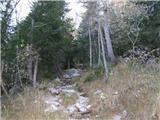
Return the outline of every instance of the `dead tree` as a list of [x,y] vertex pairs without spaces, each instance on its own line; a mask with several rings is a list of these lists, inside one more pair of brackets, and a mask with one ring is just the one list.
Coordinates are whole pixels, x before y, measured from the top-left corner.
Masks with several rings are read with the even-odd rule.
[[100,39],[102,50],[102,54],[104,66],[105,72],[105,77],[104,81],[106,82],[108,79],[108,68],[106,59],[104,45],[102,33],[100,20],[98,20],[98,25],[99,27],[98,32]]
[[104,26],[103,26],[105,37],[107,48],[108,56],[111,61],[111,62],[115,64],[116,62],[116,58],[113,51],[113,48],[110,35],[109,30],[109,25],[107,15],[107,11],[105,8],[104,13]]
[[89,20],[88,30],[89,38],[89,53],[90,63],[90,67],[92,67],[92,44],[91,31],[90,27],[91,25],[91,17]]

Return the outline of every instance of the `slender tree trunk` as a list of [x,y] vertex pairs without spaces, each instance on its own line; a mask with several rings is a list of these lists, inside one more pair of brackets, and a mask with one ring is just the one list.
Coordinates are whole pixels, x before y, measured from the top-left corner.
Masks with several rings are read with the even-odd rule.
[[61,78],[61,76],[57,67],[57,64],[54,65],[54,66],[59,78]]
[[100,36],[98,32],[98,66],[100,66],[101,62],[101,48],[100,41],[101,43],[100,39]]
[[101,28],[100,21],[99,22],[99,34],[101,43],[102,51],[103,60],[105,71],[105,78],[107,79],[104,79],[104,82],[107,82],[108,78],[108,69],[106,59],[105,53],[103,40]]
[[[19,66],[19,60],[17,58],[17,67],[16,80],[14,80],[18,82],[16,83],[20,82],[21,88],[23,88],[23,83],[22,83],[20,71]],[[19,50],[18,47],[16,51],[17,57],[19,54],[18,55],[19,51]]]
[[89,37],[89,43],[90,49],[89,47],[90,59],[90,67],[92,67],[92,45],[91,32],[90,28],[91,24],[91,20],[89,20],[89,25],[88,29]]
[[56,71],[59,77],[59,78],[63,78],[63,73],[59,65],[58,66],[56,62],[55,67]]
[[[3,84],[2,76],[4,65],[3,61],[2,60],[1,62],[0,75],[0,84],[2,89],[8,98],[10,98],[9,94],[8,93]],[[0,55],[0,60],[1,60],[1,56]]]
[[115,64],[116,62],[116,58],[114,54],[111,40],[109,32],[109,27],[107,19],[108,20],[107,15],[105,15],[105,16],[104,25],[103,29],[104,28],[105,37],[107,46],[108,57],[110,58],[111,62]]
[[23,87],[22,78],[20,72],[19,68],[18,67],[18,72],[19,80],[21,87],[22,89]]
[[10,98],[9,94],[8,93],[3,84],[1,84],[2,89],[8,98]]
[[[61,76],[62,76],[63,76],[63,72],[60,66],[58,64],[57,66],[58,70]],[[61,77],[61,78],[62,78],[63,77]]]
[[35,62],[34,70],[33,81],[33,87],[36,88],[37,75],[38,65],[38,60],[39,56],[37,56]]
[[29,44],[27,48],[28,50],[29,57],[28,58],[28,65],[27,66],[28,70],[29,80],[33,82],[33,76],[32,72],[33,74],[32,69],[33,69],[32,66],[33,62],[32,57],[32,43],[31,45],[33,38],[33,31],[34,21],[32,17],[32,19],[31,23],[32,21],[31,25],[30,38]]
[[68,59],[67,62],[67,68],[70,69],[70,59]]
[[[91,40],[93,41],[92,44],[93,42],[92,49],[93,47],[92,52],[92,58],[93,56],[92,61],[93,66],[94,65],[98,59],[97,54],[98,56],[98,45],[96,39]],[[91,38],[95,38],[95,33],[93,31],[93,35],[92,33]]]
[[28,61],[27,66],[28,72],[29,80],[32,81],[32,62],[31,49],[31,45],[28,45],[27,47],[27,51],[29,55],[28,57]]
[[[16,79],[17,83],[20,82],[21,88],[23,88],[23,84],[21,79],[22,77],[21,76],[20,69],[19,65],[22,65],[20,64],[19,63],[19,58],[18,60],[18,56],[17,59],[16,60],[17,64],[17,68]],[[19,22],[18,21],[17,10],[15,11],[16,17],[16,23],[18,27],[17,28],[17,40],[21,39],[19,37]],[[16,52],[17,57],[18,55],[19,55],[19,51],[20,51],[18,47],[17,46]]]

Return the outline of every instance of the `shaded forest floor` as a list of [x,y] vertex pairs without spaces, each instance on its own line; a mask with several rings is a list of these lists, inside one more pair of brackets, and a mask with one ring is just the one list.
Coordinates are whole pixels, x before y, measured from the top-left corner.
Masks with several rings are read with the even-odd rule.
[[[60,83],[53,81],[48,83],[45,79],[40,85],[39,89],[34,89],[27,87],[23,92],[13,96],[9,99],[2,100],[2,119],[5,120],[47,120],[74,119],[88,119],[121,120],[160,120],[160,64],[156,65],[141,66],[131,65],[125,63],[121,63],[114,67],[113,67],[110,73],[110,77],[108,83],[105,83],[102,81],[103,77],[101,76],[96,77],[95,74],[101,74],[96,70],[92,70],[84,71],[81,77],[73,79],[73,83],[77,86],[88,96],[90,105],[91,105],[90,112],[86,114],[80,116],[76,116],[72,117],[65,113],[61,111],[53,112],[43,112],[46,106],[42,99],[44,96],[51,95],[48,91],[48,88],[57,86]],[[63,100],[63,105],[68,106],[74,104],[78,96],[71,96],[69,97],[62,94],[61,96]]]

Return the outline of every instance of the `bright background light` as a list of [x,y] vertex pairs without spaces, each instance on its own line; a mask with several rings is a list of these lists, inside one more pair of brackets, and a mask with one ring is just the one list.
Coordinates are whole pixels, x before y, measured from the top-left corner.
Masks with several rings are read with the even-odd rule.
[[[81,18],[82,14],[85,12],[85,8],[81,5],[83,4],[78,1],[80,0],[65,0],[68,4],[69,9],[72,9],[69,11],[70,12],[66,14],[66,18],[67,17],[73,18],[73,23],[74,23],[76,28],[78,28],[80,23],[82,19]],[[32,3],[38,0],[20,0],[20,1],[16,8],[17,12],[18,23],[19,22],[22,20],[24,20],[29,13],[31,9],[31,6],[34,4]],[[14,13],[13,17],[13,21],[12,21],[15,26],[16,22],[16,16]]]

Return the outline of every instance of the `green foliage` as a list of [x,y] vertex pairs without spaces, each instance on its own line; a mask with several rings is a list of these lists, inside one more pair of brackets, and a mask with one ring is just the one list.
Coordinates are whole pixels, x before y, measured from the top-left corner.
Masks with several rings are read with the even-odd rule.
[[90,70],[90,71],[87,75],[84,80],[84,84],[86,82],[89,82],[100,79],[103,75],[104,73],[104,68],[102,66],[98,66],[100,67],[97,67],[92,70]]
[[98,66],[100,67],[96,67],[94,70],[94,74],[95,74],[97,78],[101,78],[104,72],[104,70],[102,66]]
[[84,82],[85,83],[86,82],[90,82],[96,80],[96,74],[95,76],[94,71],[92,71],[85,77]]
[[[41,60],[39,64],[39,71],[47,77],[52,76],[53,73],[55,69],[54,70],[54,65],[57,64],[61,64],[65,63],[66,59],[73,59],[72,57],[73,51],[72,42],[73,38],[72,34],[73,30],[73,26],[71,24],[71,20],[67,19],[64,19],[64,15],[67,9],[66,10],[66,5],[64,1],[47,1],[49,2],[42,1],[38,1],[40,2],[34,4],[32,11],[26,19],[20,25],[21,32],[20,35],[21,39],[24,39],[26,44],[30,42],[33,44],[34,48],[36,48],[40,54]],[[32,34],[33,38],[31,42],[30,40],[31,39],[28,35],[29,32],[31,28],[27,26],[31,26],[31,17],[34,21],[34,25]]]
[[[134,42],[136,34],[135,32],[139,33],[138,38],[135,45],[139,45],[146,46],[150,48],[158,48],[160,44],[160,32],[159,34],[160,28],[160,23],[159,18],[160,20],[160,13],[159,15],[160,9],[160,2],[158,1],[144,1],[138,2],[134,1],[136,2],[128,2],[124,9],[123,13],[114,13],[113,10],[108,10],[109,14],[109,18],[111,19],[110,24],[110,35],[112,40],[114,53],[118,56],[120,56],[132,48],[132,44],[130,40],[129,39],[127,34],[129,34]],[[84,15],[79,29],[80,33],[78,38],[80,47],[81,46],[80,51],[83,51],[83,54],[79,54],[80,58],[86,58],[86,61],[89,61],[88,55],[89,56],[88,50],[89,48],[89,39],[87,30],[88,30],[87,20],[89,16],[90,15]],[[146,6],[149,8],[148,13],[144,15],[142,14],[142,15],[138,13],[135,16],[133,11],[133,15],[127,13],[132,13],[129,8],[126,7],[130,6],[138,10]],[[97,40],[97,30],[92,30],[92,35],[94,40]],[[142,19],[143,19],[140,23],[139,26],[138,23],[141,19]],[[97,27],[95,24],[91,27]],[[94,49],[93,47],[94,55],[96,50],[94,51],[95,47]],[[133,30],[133,33],[129,32]],[[137,24],[139,27],[140,28],[137,28]]]
[[[54,74],[57,74],[57,64],[59,69],[64,68],[66,61],[73,61],[75,53],[76,55],[75,48],[77,47],[77,43],[73,39],[73,34],[74,30],[73,28],[72,19],[64,18],[67,11],[68,13],[67,4],[63,1],[38,1],[32,6],[32,10],[26,18],[26,19],[17,24],[14,28],[12,32],[6,28],[3,33],[2,31],[2,36],[6,36],[5,32],[10,32],[10,35],[5,39],[10,38],[10,40],[3,44],[3,58],[4,68],[2,76],[6,85],[15,84],[17,80],[17,76],[20,76],[23,81],[28,80],[27,66],[28,62],[28,54],[32,54],[33,68],[34,70],[34,51],[39,55],[38,70],[38,78],[42,77],[46,77],[48,78],[53,77]],[[27,49],[28,45],[32,45],[31,53],[27,53]],[[8,11],[5,12],[9,15]],[[5,23],[5,19],[9,21],[8,19],[4,18]],[[4,38],[3,37],[3,41],[5,41]]]
[[[144,45],[142,44],[144,44],[149,47],[154,48],[158,48],[160,44],[160,20],[159,22],[160,16],[160,3],[159,1],[155,2],[157,1],[153,2],[149,2],[148,5],[149,7],[149,5],[153,5],[153,6],[149,12],[148,15],[149,13],[149,17],[143,21],[144,25],[143,24],[142,30],[140,35],[141,41],[140,39],[140,44]],[[146,2],[145,4],[147,4]]]

